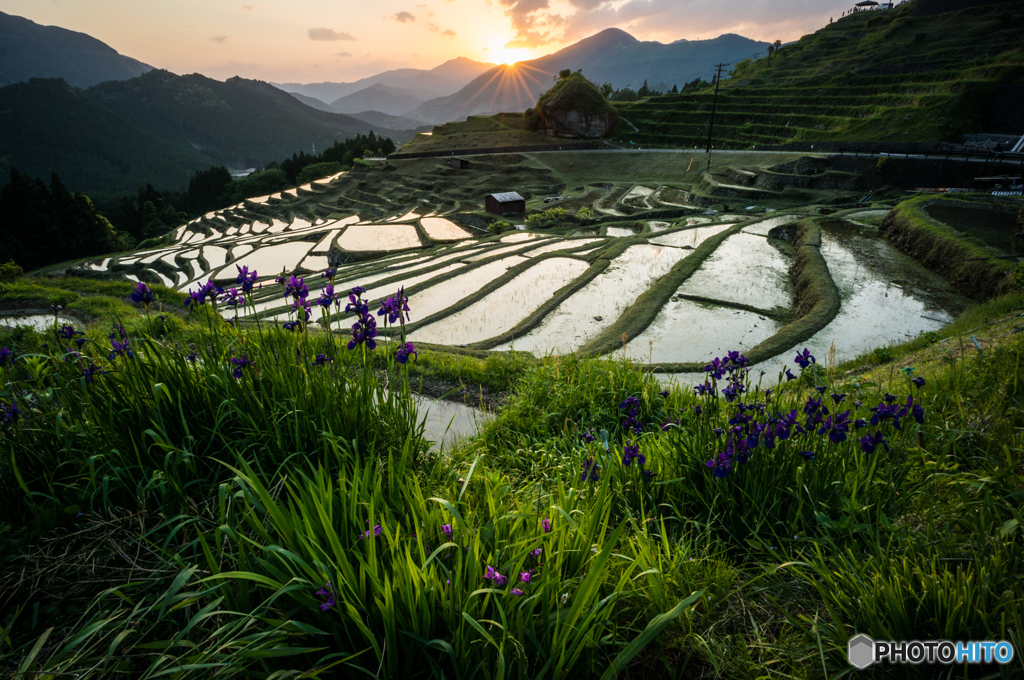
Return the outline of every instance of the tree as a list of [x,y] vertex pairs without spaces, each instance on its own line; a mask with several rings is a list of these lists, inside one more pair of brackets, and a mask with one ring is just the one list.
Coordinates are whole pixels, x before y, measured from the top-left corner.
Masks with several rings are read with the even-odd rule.
[[674,84],[671,91],[672,94],[676,94],[679,93],[678,85],[676,84]]
[[232,179],[229,171],[224,166],[214,166],[207,170],[198,172],[190,179],[188,191],[188,207],[190,212],[194,214],[201,214],[225,207],[225,201],[229,196]]
[[650,96],[651,92],[648,86],[647,80],[645,80],[642,87],[637,91],[637,95],[641,98],[645,97]]
[[608,82],[606,82],[599,86],[599,89],[602,95],[607,99],[611,97],[614,92],[614,88],[612,84]]
[[569,69],[563,69],[555,76],[552,78],[556,81],[568,79],[572,75],[572,71]]

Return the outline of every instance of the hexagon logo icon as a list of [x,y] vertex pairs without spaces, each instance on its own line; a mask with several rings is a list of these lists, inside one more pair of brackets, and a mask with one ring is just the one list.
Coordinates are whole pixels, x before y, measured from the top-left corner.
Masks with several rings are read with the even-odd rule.
[[874,640],[867,636],[862,634],[849,640],[848,647],[848,659],[851,665],[859,669],[864,669],[873,663],[874,651]]

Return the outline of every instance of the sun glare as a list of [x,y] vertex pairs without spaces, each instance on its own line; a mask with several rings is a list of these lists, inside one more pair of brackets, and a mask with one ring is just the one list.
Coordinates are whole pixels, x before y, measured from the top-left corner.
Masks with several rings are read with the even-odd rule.
[[529,50],[522,48],[505,48],[500,46],[491,48],[487,53],[487,59],[495,63],[510,65],[523,60],[531,58]]

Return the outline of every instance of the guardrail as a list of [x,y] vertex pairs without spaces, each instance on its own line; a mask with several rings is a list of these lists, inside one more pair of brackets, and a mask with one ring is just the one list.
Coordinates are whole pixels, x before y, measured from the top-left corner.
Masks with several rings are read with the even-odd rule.
[[957,151],[953,150],[931,151],[892,151],[861,149],[849,149],[845,147],[840,147],[837,155],[852,155],[856,157],[863,155],[871,157],[876,156],[951,160],[978,161],[1014,164],[1024,165],[1024,153],[980,151]]

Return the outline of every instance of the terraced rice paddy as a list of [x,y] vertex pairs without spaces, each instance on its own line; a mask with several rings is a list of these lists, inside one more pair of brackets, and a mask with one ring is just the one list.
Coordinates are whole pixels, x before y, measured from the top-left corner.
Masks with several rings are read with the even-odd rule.
[[[630,183],[592,185],[573,200],[602,214],[600,222],[491,235],[478,215],[466,218],[466,191],[429,201],[423,182],[392,180],[390,197],[352,184],[348,176],[249,201],[242,205],[205,215],[173,231],[171,245],[75,264],[85,275],[162,284],[188,289],[212,277],[222,285],[233,285],[238,265],[259,271],[262,284],[246,314],[279,321],[288,319],[291,306],[272,279],[283,271],[305,277],[314,297],[327,282],[318,275],[336,261],[335,288],[341,294],[360,284],[373,304],[403,286],[410,299],[412,341],[501,351],[513,349],[534,352],[614,352],[678,375],[730,349],[748,350],[763,343],[778,357],[791,351],[777,339],[794,314],[793,246],[768,235],[791,237],[807,224],[771,231],[806,219],[821,225],[823,237],[821,252],[842,297],[840,313],[804,344],[823,358],[834,345],[840,361],[886,342],[895,342],[945,325],[966,304],[941,278],[925,270],[878,238],[876,226],[886,212],[874,207],[848,211],[843,219],[761,208],[754,215],[741,209],[683,209],[688,192],[668,187]],[[640,222],[616,209],[657,211]]]

